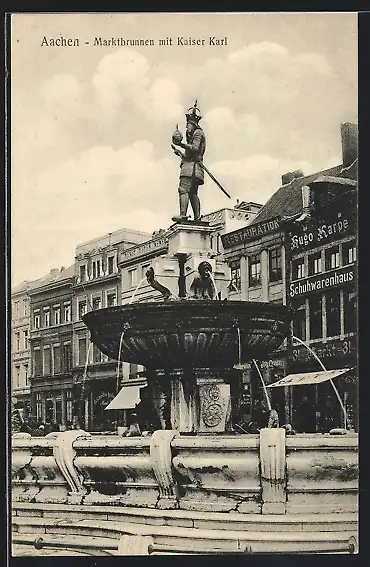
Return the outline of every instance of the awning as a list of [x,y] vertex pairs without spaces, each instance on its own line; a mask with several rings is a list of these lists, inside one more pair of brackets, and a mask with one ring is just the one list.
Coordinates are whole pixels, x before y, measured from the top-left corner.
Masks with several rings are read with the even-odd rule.
[[323,371],[293,374],[289,374],[280,380],[274,383],[266,386],[268,388],[290,386],[313,384],[317,384],[334,378],[353,369],[351,368],[343,368],[345,369],[340,369]]
[[140,402],[140,388],[146,387],[146,383],[142,385],[123,386],[116,396],[104,409],[109,410],[134,409]]

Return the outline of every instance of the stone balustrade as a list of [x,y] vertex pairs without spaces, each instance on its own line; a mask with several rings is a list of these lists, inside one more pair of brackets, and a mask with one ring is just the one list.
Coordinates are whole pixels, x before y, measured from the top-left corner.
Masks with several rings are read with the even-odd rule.
[[150,437],[123,438],[116,436],[91,435],[83,431],[69,431],[52,434],[43,438],[30,437],[26,434],[15,434],[12,439],[13,502],[31,502],[77,504],[85,506],[108,504],[120,506],[219,512],[234,512],[256,514],[283,514],[315,512],[354,512],[357,508],[358,483],[357,436],[298,435],[285,438],[285,429],[263,429],[259,435],[199,436],[181,435],[176,431],[157,431]]

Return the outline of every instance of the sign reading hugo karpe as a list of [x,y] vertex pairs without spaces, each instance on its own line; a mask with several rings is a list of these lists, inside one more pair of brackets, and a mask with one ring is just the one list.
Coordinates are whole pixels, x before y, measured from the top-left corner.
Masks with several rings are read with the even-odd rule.
[[288,236],[289,244],[291,251],[298,252],[331,242],[354,231],[354,220],[349,216],[342,215],[335,220],[327,222],[323,221],[318,223],[311,223],[306,230],[298,227],[295,231],[291,231]]
[[236,244],[242,243],[248,240],[255,239],[259,237],[272,232],[281,228],[277,219],[274,219],[269,221],[254,224],[221,236],[222,241],[224,248],[229,248]]
[[289,296],[292,298],[312,292],[319,291],[323,291],[348,283],[355,282],[355,269],[354,264],[346,267],[337,269],[326,273],[316,275],[293,282],[289,285]]

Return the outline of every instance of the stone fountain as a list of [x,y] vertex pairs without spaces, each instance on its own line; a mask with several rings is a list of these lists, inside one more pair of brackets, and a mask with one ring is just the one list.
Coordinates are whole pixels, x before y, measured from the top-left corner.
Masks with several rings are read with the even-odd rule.
[[[181,213],[169,230],[169,247],[165,261],[178,267],[171,284],[165,286],[153,270],[148,270],[147,279],[158,295],[150,301],[135,303],[88,312],[82,319],[90,330],[92,342],[110,358],[143,365],[150,394],[160,427],[149,436],[123,437],[116,435],[98,435],[79,430],[50,434],[44,438],[32,438],[27,434],[15,434],[12,439],[13,505],[13,542],[21,546],[32,545],[37,535],[38,548],[55,546],[90,555],[209,554],[276,553],[355,552],[357,547],[357,436],[329,437],[317,435],[286,437],[285,428],[263,428],[259,434],[239,434],[233,430],[233,417],[237,411],[240,396],[242,363],[252,360],[263,360],[281,345],[288,333],[290,314],[287,307],[258,302],[222,301],[214,291],[218,272],[225,272],[226,267],[209,253],[212,228],[202,220],[188,221]],[[199,214],[199,202],[194,200],[194,214]],[[180,200],[180,212],[184,214],[184,200]]]

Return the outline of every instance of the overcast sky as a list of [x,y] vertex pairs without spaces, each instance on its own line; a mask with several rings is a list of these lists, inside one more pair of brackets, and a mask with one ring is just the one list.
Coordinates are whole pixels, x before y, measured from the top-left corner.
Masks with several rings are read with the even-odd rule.
[[[168,144],[177,122],[184,131],[184,111],[198,99],[207,140],[206,164],[233,197],[230,201],[208,178],[200,193],[203,213],[234,205],[237,199],[264,203],[279,186],[282,172],[300,168],[306,174],[341,163],[340,122],[357,120],[357,17],[356,13],[184,14],[115,14],[13,14],[11,48],[11,192],[12,284],[41,277],[52,268],[73,263],[76,244],[124,227],[151,232],[172,225],[171,216],[178,213],[178,184],[179,162]],[[131,47],[94,47],[94,38],[154,39],[155,46]],[[62,36],[66,38],[79,38],[80,47],[48,47],[40,45],[43,40]],[[205,38],[204,46],[177,46],[177,37]],[[227,46],[209,46],[209,37],[227,38]],[[158,39],[173,38],[173,46],[158,46]]]

